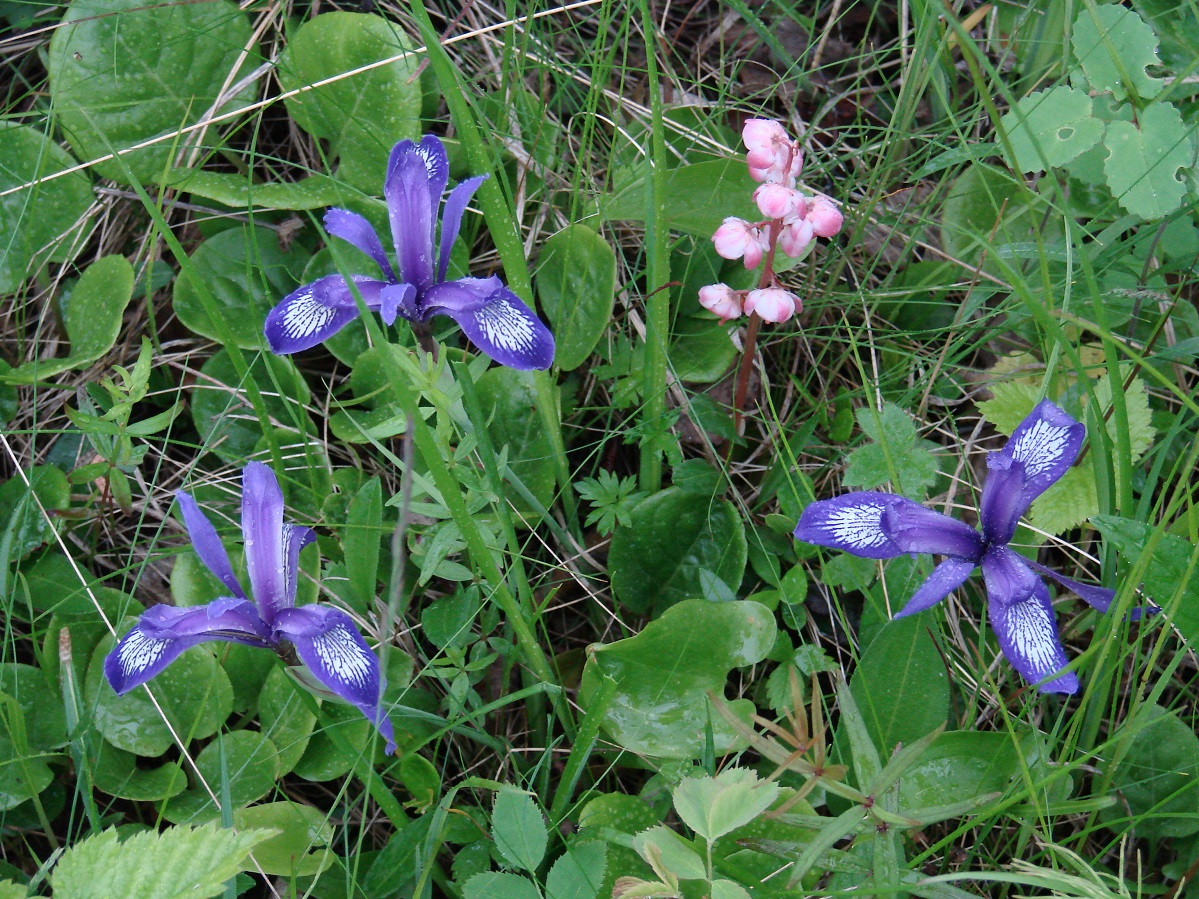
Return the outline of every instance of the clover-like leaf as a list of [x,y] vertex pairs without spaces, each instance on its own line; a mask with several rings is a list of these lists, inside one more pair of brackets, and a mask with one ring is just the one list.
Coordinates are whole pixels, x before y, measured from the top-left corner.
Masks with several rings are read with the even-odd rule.
[[1158,40],[1151,27],[1134,11],[1118,5],[1090,5],[1082,5],[1074,24],[1071,41],[1075,56],[1092,87],[1100,91],[1109,91],[1118,99],[1125,99],[1131,94],[1146,100],[1156,97],[1163,87],[1163,80],[1148,75],[1146,68],[1161,64],[1157,54]]
[[700,837],[710,842],[747,824],[767,809],[778,796],[779,786],[773,782],[760,780],[753,770],[743,768],[729,768],[715,776],[684,779],[672,794],[678,816]]
[[1095,145],[1102,138],[1104,122],[1092,116],[1092,100],[1085,92],[1064,85],[1019,99],[1015,108],[1000,120],[1000,128],[1008,137],[1011,164],[1017,171],[1029,173],[1044,171],[1046,166],[1055,167],[1064,165]]

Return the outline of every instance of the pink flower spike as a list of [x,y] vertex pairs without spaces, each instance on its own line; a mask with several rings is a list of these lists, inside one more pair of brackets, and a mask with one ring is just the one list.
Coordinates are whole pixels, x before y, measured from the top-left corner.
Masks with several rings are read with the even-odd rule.
[[748,221],[735,217],[727,217],[717,229],[712,238],[717,253],[723,258],[731,260],[740,258],[759,244],[756,230]]
[[699,302],[704,308],[718,316],[722,323],[731,319],[737,318],[742,315],[742,305],[739,292],[722,283],[701,287],[699,291]]
[[768,147],[777,142],[783,142],[788,140],[788,136],[781,124],[774,120],[766,119],[749,119],[743,127],[742,137],[747,149],[751,151]]
[[768,218],[775,219],[783,218],[797,212],[800,204],[804,204],[804,198],[798,192],[779,183],[767,182],[758,187],[753,194],[753,198],[762,214]]
[[749,291],[744,302],[744,309],[747,314],[757,313],[765,322],[780,323],[790,318],[802,304],[798,297],[786,290],[779,288],[762,288]]
[[841,230],[843,222],[843,214],[832,202],[825,198],[817,196],[808,205],[807,221],[811,223],[813,232],[820,237],[828,238],[834,236]]
[[788,257],[795,258],[802,256],[813,239],[814,235],[814,230],[810,220],[797,218],[787,223],[782,230],[779,239],[779,246]]

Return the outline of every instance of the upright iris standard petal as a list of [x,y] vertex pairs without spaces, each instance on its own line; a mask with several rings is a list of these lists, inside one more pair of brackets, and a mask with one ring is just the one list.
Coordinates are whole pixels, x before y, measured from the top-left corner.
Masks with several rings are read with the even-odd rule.
[[[334,273],[302,286],[287,296],[267,314],[264,325],[264,332],[271,350],[278,355],[286,355],[308,349],[331,337],[359,315],[353,291],[342,275]],[[359,275],[352,275],[352,280],[368,308],[379,308],[379,292],[387,286],[387,282]]]
[[358,707],[386,739],[388,753],[395,750],[392,726],[381,706],[382,684],[378,661],[346,614],[336,609],[312,605],[281,611],[276,622],[279,632],[293,643],[301,660],[317,680],[340,698]]
[[999,453],[991,453],[987,460],[988,471],[980,502],[979,516],[983,531],[988,539],[1002,544],[1009,542],[1014,534],[1020,518],[1028,508],[1024,498],[1024,488],[1026,480],[1023,464],[1009,456]]
[[234,595],[245,600],[246,596],[234,573],[227,553],[214,527],[188,493],[179,490],[176,496],[193,549],[204,564]]
[[902,610],[893,616],[897,618],[904,617],[926,610],[942,600],[966,581],[977,565],[973,560],[949,558],[939,564],[904,606]]
[[263,619],[269,624],[273,624],[276,613],[290,604],[287,598],[287,579],[285,563],[283,512],[284,500],[273,470],[260,462],[249,462],[243,472],[242,518],[245,558],[254,597]]
[[398,277],[401,282],[413,284],[420,292],[434,281],[433,238],[440,192],[433,194],[430,179],[430,164],[426,161],[427,153],[411,141],[402,141],[393,149],[384,188],[393,238],[399,266]]
[[283,608],[294,607],[299,567],[299,553],[306,546],[315,541],[317,535],[311,528],[284,523],[283,531],[284,585]]
[[913,552],[927,552],[975,560],[981,551],[981,540],[974,530],[952,518],[927,509],[904,497],[872,491],[863,491],[812,503],[803,512],[794,533],[795,538],[814,544],[843,550],[865,558],[886,559]]
[[189,648],[204,642],[220,640],[259,646],[268,646],[269,631],[260,619],[254,606],[245,599],[218,600],[207,606],[180,608],[161,605],[148,608],[138,623],[122,637],[105,659],[104,672],[115,693],[121,695],[153,678]]
[[462,217],[469,202],[478,187],[488,177],[484,175],[467,179],[454,188],[447,197],[442,214],[442,226],[439,245],[439,257],[437,281],[445,281],[451,252],[459,233]]
[[532,311],[496,277],[485,279],[464,278],[435,285],[426,292],[426,302],[431,313],[448,315],[456,321],[470,340],[489,356],[504,365],[519,370],[544,369],[552,364],[555,348],[554,338]]
[[346,241],[356,247],[375,261],[388,281],[395,281],[394,272],[378,236],[373,227],[363,216],[340,208],[331,208],[326,211],[324,218],[324,225],[327,232]]

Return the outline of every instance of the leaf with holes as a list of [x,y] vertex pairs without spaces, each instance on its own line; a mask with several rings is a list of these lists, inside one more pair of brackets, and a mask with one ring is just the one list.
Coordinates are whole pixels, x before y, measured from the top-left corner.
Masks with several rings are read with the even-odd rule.
[[1000,119],[1000,130],[1008,136],[1010,153],[1009,161],[1017,171],[1032,173],[1044,171],[1046,167],[1061,167],[1099,142],[1104,130],[1104,122],[1092,117],[1092,99],[1083,91],[1063,85],[1036,93],[1018,100],[1015,109]]
[[1177,177],[1178,170],[1192,164],[1194,152],[1193,129],[1185,125],[1178,110],[1170,104],[1162,102],[1151,106],[1141,114],[1139,123],[1116,121],[1108,125],[1103,144],[1110,150],[1104,168],[1108,185],[1116,199],[1126,210],[1147,220],[1160,218],[1178,209],[1186,192],[1186,183]]
[[1075,56],[1092,87],[1099,91],[1110,91],[1117,99],[1124,100],[1131,94],[1144,100],[1155,98],[1164,86],[1164,80],[1147,75],[1147,67],[1161,65],[1157,54],[1158,40],[1152,29],[1132,10],[1116,5],[1091,5],[1081,7],[1074,24],[1071,41]]

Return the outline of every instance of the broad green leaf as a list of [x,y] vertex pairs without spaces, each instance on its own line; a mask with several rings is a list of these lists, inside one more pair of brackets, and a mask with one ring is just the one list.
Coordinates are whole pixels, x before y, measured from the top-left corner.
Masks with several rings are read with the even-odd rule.
[[1164,62],[1168,68],[1180,71],[1190,66],[1199,55],[1199,8],[1172,0],[1134,0],[1133,5],[1142,18],[1148,22],[1161,40],[1161,51]]
[[681,381],[696,383],[712,383],[724,377],[739,354],[726,328],[715,320],[703,318],[680,317],[675,327],[667,354],[675,375]]
[[350,589],[355,608],[363,613],[373,604],[378,592],[378,570],[380,554],[380,542],[384,535],[382,519],[382,491],[378,476],[369,479],[349,505],[343,536],[343,550]]
[[53,871],[51,881],[56,899],[111,899],[118,896],[130,899],[199,899],[221,895],[227,881],[240,871],[250,868],[249,853],[271,835],[269,831],[228,829],[214,823],[199,827],[172,827],[161,833],[149,830],[134,834],[121,841],[116,830],[108,830],[74,845],[65,852]]
[[408,752],[402,757],[399,767],[399,779],[412,798],[405,805],[422,813],[435,803],[441,791],[441,776],[436,766],[429,760],[415,752]]
[[0,242],[0,295],[12,292],[46,260],[68,262],[83,244],[68,237],[60,242],[59,238],[69,232],[87,211],[93,199],[90,180],[86,173],[80,172],[35,184],[38,180],[75,166],[77,160],[50,140],[39,129],[3,121],[0,125],[0,192],[31,185],[0,198],[0,229],[4,235]]
[[[148,684],[175,731],[185,743],[206,738],[215,733],[232,711],[232,687],[223,669],[217,664],[208,648],[202,646],[189,649]],[[117,747],[144,757],[159,757],[175,742],[166,723],[143,689],[139,688],[118,698],[103,675],[103,660],[114,643],[109,636],[98,644],[89,667],[85,684],[85,697],[89,705],[93,705],[95,726],[106,739]]]
[[[1199,547],[1187,540],[1170,534],[1160,534],[1153,545],[1144,573],[1143,590],[1148,597],[1169,610],[1171,622],[1192,646],[1199,640]],[[1146,548],[1155,537],[1154,528],[1138,521],[1107,515],[1096,515],[1090,521],[1117,550],[1129,569],[1138,566]],[[1175,604],[1175,596],[1180,594],[1180,600]]]
[[258,707],[261,732],[271,740],[278,750],[278,766],[281,774],[289,773],[306,751],[316,720],[295,682],[282,666],[272,665],[258,698]]
[[581,365],[588,357],[611,322],[616,290],[616,255],[606,240],[586,225],[573,224],[547,239],[539,255],[536,279],[537,293],[543,313],[549,320],[556,342],[555,362],[562,371],[570,371]]
[[257,869],[268,875],[287,877],[317,875],[335,862],[335,855],[328,847],[334,836],[334,828],[327,814],[318,808],[287,801],[279,801],[233,811],[234,826],[240,831],[248,829],[262,832],[277,831],[277,833],[254,848],[254,856]]
[[63,319],[70,345],[70,354],[64,357],[29,361],[17,367],[12,373],[15,378],[46,378],[67,370],[82,368],[103,357],[115,344],[120,332],[124,312],[132,297],[134,274],[132,266],[124,256],[110,255],[101,258],[86,269],[64,300]]
[[[293,773],[306,780],[316,782],[332,781],[342,777],[352,769],[357,759],[361,757],[372,737],[373,727],[356,708],[334,703],[325,703],[321,711],[321,718],[302,756],[293,769]],[[349,747],[349,753],[344,752],[327,732],[336,727],[341,742]]]
[[[269,738],[255,731],[240,730],[222,734],[205,746],[196,758],[196,768],[219,798],[227,791],[232,809],[241,809],[270,792],[280,776],[277,747]],[[192,823],[220,819],[221,813],[204,788],[198,785],[170,801],[163,811],[163,817],[175,824]]]
[[65,715],[61,698],[48,682],[45,674],[36,667],[19,663],[0,663],[0,691],[12,697],[19,705],[26,718],[24,739],[33,752],[48,752],[62,746],[67,739]]
[[117,748],[106,741],[100,745],[99,757],[92,769],[93,782],[96,788],[110,795],[137,802],[157,802],[177,795],[187,787],[187,777],[177,762],[169,761],[156,768],[146,769],[138,767],[136,755]]
[[[552,442],[536,413],[537,395],[532,374],[500,366],[488,370],[476,380],[479,399],[487,418],[486,425],[496,451],[507,450],[508,470],[518,478],[543,507],[550,506],[554,494],[555,480]],[[516,509],[526,516],[533,516],[534,510],[513,491],[509,496]]]
[[0,487],[0,540],[10,539],[9,559],[19,559],[37,547],[54,539],[54,528],[52,519],[42,512],[43,507],[50,516],[68,507],[70,488],[66,476],[57,467],[39,464],[27,472],[28,487],[20,476],[13,476]]
[[[0,799],[0,812],[13,809],[42,792],[51,784],[54,776],[42,752],[30,743],[30,731],[36,727],[36,716],[31,709],[29,715],[19,701],[8,692],[0,691]],[[61,705],[51,693],[51,702],[57,703],[61,716]]]
[[1142,708],[1135,718],[1121,729],[1134,732],[1131,744],[1112,774],[1112,788],[1123,802],[1100,814],[1112,827],[1124,828],[1131,826],[1137,837],[1153,841],[1170,837],[1183,837],[1199,832],[1199,815],[1196,811],[1196,790],[1199,786],[1199,739],[1191,728],[1173,713],[1153,704]]
[[627,834],[633,834],[646,829],[660,822],[662,816],[645,800],[639,797],[620,793],[609,793],[598,795],[588,801],[579,812],[578,821],[579,828],[608,828]]
[[1047,214],[1045,201],[1026,186],[1021,178],[1015,178],[1009,173],[978,164],[968,167],[950,188],[942,209],[942,230],[945,249],[955,259],[973,262],[985,254],[984,267],[1001,273],[997,265],[989,260],[996,246],[1021,244],[1031,241],[1038,232],[1054,233],[1045,220]]
[[[263,227],[243,226],[225,230],[202,242],[190,256],[196,275],[201,279],[211,295],[215,313],[221,317],[241,349],[255,349],[264,345],[263,322],[271,308],[299,286],[307,256],[306,251],[297,245],[286,251],[282,249],[277,232]],[[194,332],[219,342],[222,338],[222,329],[218,329],[211,320],[209,311],[191,279],[184,274],[176,280],[173,297],[174,309],[181,322]]]
[[1015,170],[1022,172],[1042,172],[1047,164],[1051,167],[1062,166],[1096,144],[1103,134],[1104,123],[1092,116],[1092,100],[1085,92],[1065,85],[1060,85],[1051,89],[1035,93],[1019,100],[1014,111],[1008,112],[1000,121],[1000,129],[1007,134],[1012,156],[1009,160]]
[[1143,100],[1153,99],[1163,88],[1163,80],[1147,75],[1147,67],[1161,65],[1157,53],[1158,40],[1152,29],[1132,10],[1117,5],[1084,5],[1080,9],[1071,34],[1071,41],[1074,53],[1091,87],[1099,91],[1109,91],[1119,100],[1126,99],[1131,94]]
[[[724,754],[742,742],[735,732],[709,704],[707,692],[722,694],[731,669],[761,662],[773,645],[776,633],[775,617],[763,606],[753,601],[713,602],[691,598],[669,608],[638,635],[606,645],[593,646],[582,678],[581,703],[585,711],[603,676],[615,680],[617,692],[603,713],[603,726],[618,744],[633,752],[668,758],[699,758],[703,753],[709,727],[717,754]],[[748,699],[728,702],[729,709],[744,718],[753,710]]]
[[941,734],[936,740],[900,778],[900,807],[914,815],[919,815],[919,809],[947,805],[993,792],[1002,792],[1020,769],[1020,750],[1008,734],[967,731],[953,731]]
[[748,551],[743,522],[731,502],[689,494],[672,487],[655,494],[633,508],[631,525],[618,527],[614,534],[608,562],[613,591],[623,606],[637,613],[658,613],[681,601],[702,598],[724,599],[727,593],[736,591],[743,577]]
[[[750,198],[756,185],[749,176],[743,158],[737,157],[681,166],[668,172],[666,176],[666,227],[699,237],[710,238],[726,216],[737,216],[755,221],[761,216]],[[600,213],[604,220],[643,221],[646,213],[646,183],[643,176],[625,188],[601,199]]]
[[247,208],[302,211],[345,205],[351,201],[361,202],[364,198],[362,193],[327,175],[313,174],[294,182],[279,182],[257,183],[244,175],[212,172],[195,169],[174,169],[167,181],[171,186],[200,198],[212,200],[234,209]]
[[[308,20],[294,33],[279,61],[278,77],[285,92],[321,82],[330,82],[286,100],[289,111],[300,127],[312,135],[329,141],[333,152],[341,161],[339,176],[348,183],[375,195],[381,192],[390,150],[397,140],[418,136],[421,105],[421,86],[417,74],[417,61],[411,42],[401,28],[377,15],[332,11]],[[391,59],[387,64],[349,75],[353,70]]]
[[421,611],[421,621],[423,636],[441,650],[448,646],[463,646],[471,642],[472,636],[471,625],[480,608],[480,602],[477,590],[465,590],[433,601]]
[[648,861],[651,856],[650,847],[654,849],[659,857],[664,868],[682,879],[706,879],[707,873],[703,860],[692,844],[674,831],[663,825],[657,825],[634,837],[634,845],[639,854]]
[[[243,464],[252,453],[263,432],[261,425],[256,419],[247,394],[226,351],[220,350],[204,363],[192,391],[191,414],[204,448],[230,464]],[[267,412],[275,421],[290,425],[300,416],[308,416],[303,407],[311,400],[311,393],[302,375],[290,359],[263,353],[251,361],[249,372],[262,393]]]
[[778,797],[779,787],[775,782],[761,781],[753,770],[742,768],[729,768],[717,775],[684,779],[673,793],[674,806],[681,820],[699,836],[710,842],[748,823],[766,810]]
[[464,899],[542,899],[541,895],[534,883],[524,876],[503,872],[485,872],[471,877],[464,886]]
[[27,899],[28,895],[26,887],[11,880],[0,881],[0,899]]
[[[253,54],[240,59],[246,49],[254,50],[249,22],[234,2],[227,0],[150,7],[140,0],[73,0],[50,43],[48,64],[52,104],[70,145],[84,162],[108,155],[110,145],[119,151],[159,135],[171,135],[207,115],[223,88],[236,82],[257,64]],[[166,175],[181,138],[170,137],[151,147],[122,156],[138,181],[155,181]],[[95,166],[97,174],[127,184],[124,168],[114,159]],[[217,111],[229,113],[253,99],[253,85],[226,99]]]
[[1108,125],[1104,143],[1109,151],[1104,167],[1107,183],[1115,197],[1126,210],[1147,220],[1159,219],[1179,208],[1186,191],[1186,183],[1177,177],[1178,169],[1193,165],[1194,143],[1193,129],[1184,124],[1180,112],[1169,103],[1158,102],[1142,112],[1137,123],[1117,121]]
[[910,744],[945,723],[949,713],[949,689],[945,665],[928,630],[930,623],[924,615],[888,621],[868,646],[852,676],[850,687],[872,740],[885,759],[898,744]]
[[499,852],[508,863],[529,872],[534,872],[541,862],[547,848],[548,834],[541,812],[529,795],[511,790],[503,790],[496,794],[492,816],[492,835]]
[[595,841],[574,844],[553,863],[546,880],[546,899],[597,899],[604,881],[607,850],[606,843]]

